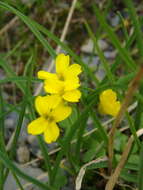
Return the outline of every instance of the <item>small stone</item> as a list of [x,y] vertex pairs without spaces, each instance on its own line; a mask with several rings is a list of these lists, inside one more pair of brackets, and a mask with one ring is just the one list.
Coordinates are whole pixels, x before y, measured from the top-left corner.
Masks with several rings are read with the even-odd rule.
[[17,149],[17,159],[19,162],[19,163],[23,164],[29,161],[30,159],[30,153],[28,148],[26,148],[28,147],[24,145],[20,147]]
[[[90,39],[86,40],[86,41],[81,47],[81,51],[85,53],[92,53],[93,51],[94,43],[92,39]],[[108,48],[108,45],[105,40],[100,39],[99,41],[98,39],[98,44],[101,50],[103,51]],[[95,52],[96,53],[97,53],[96,49]]]
[[5,120],[5,124],[6,128],[13,128],[13,127],[15,123],[15,122],[12,118],[8,118]]
[[110,20],[113,27],[114,25],[114,27],[118,25],[120,20],[119,16],[117,15],[115,16],[110,18]]
[[11,112],[8,116],[5,121],[5,124],[6,128],[11,129],[15,129],[18,116],[16,112]]
[[117,53],[116,49],[115,51],[108,51],[104,52],[105,57],[108,59],[115,59]]
[[32,135],[28,135],[27,140],[29,144],[36,144],[34,143],[38,144],[36,143],[37,141],[37,137]]
[[[39,178],[37,177],[41,176],[40,181],[44,183],[47,182],[48,178],[47,173],[43,174],[45,173],[39,168],[34,168],[30,166],[29,166],[25,168],[21,167],[21,165],[16,163],[14,163],[22,172],[26,173],[30,176],[34,178]],[[13,177],[13,176],[10,172],[9,175],[6,181],[4,188],[4,190],[19,190],[19,189],[14,178]],[[26,183],[29,183],[21,178],[19,178],[20,182],[25,190],[40,190],[39,187],[35,186],[35,185],[30,183],[29,185]]]

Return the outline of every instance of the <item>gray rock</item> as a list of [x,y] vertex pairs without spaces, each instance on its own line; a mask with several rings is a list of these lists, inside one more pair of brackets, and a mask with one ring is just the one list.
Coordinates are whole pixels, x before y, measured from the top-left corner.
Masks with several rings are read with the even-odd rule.
[[[81,51],[85,53],[92,53],[93,51],[94,44],[92,39],[90,39],[86,40],[86,41],[81,47]],[[101,50],[103,51],[108,48],[108,45],[106,41],[101,39],[99,41],[98,39],[98,44]],[[95,52],[96,53],[97,53],[96,49]]]
[[5,127],[9,129],[15,129],[18,116],[16,112],[11,112],[8,116],[5,121]]
[[117,15],[113,16],[110,16],[111,25],[113,26],[117,26],[119,24],[120,20],[119,16]]
[[17,160],[20,161],[18,162],[23,164],[29,161],[30,159],[30,152],[26,145],[22,145],[24,146],[20,146],[17,150]]
[[[30,176],[32,176],[34,178],[40,177],[40,181],[42,182],[46,182],[48,180],[48,176],[47,175],[43,175],[44,172],[40,169],[31,167],[24,168],[20,168],[20,165],[17,165],[22,171]],[[19,188],[16,183],[14,177],[13,179],[13,175],[10,173],[6,181],[4,188],[4,190],[18,190]],[[24,186],[24,185],[28,183],[28,182],[20,178],[19,179],[20,181],[23,186],[23,188],[26,190],[42,190],[36,186],[32,184],[27,186]]]
[[104,52],[105,57],[108,59],[114,59],[116,57],[117,51],[116,50],[114,51],[108,51]]

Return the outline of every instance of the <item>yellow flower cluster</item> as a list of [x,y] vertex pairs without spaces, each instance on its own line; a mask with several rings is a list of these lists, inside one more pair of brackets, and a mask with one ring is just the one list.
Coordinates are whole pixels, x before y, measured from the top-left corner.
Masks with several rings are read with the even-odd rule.
[[101,114],[107,114],[115,117],[118,113],[120,109],[121,105],[120,101],[117,101],[117,96],[116,91],[115,93],[112,89],[108,89],[104,91],[100,94],[99,100],[100,98],[100,102],[98,106],[98,109]]
[[68,106],[67,102],[78,102],[81,96],[81,92],[77,89],[80,85],[79,77],[78,76],[81,72],[81,66],[77,64],[74,64],[70,65],[70,58],[68,55],[60,54],[56,57],[55,66],[56,64],[56,73],[51,73],[44,71],[39,71],[38,74],[38,78],[44,80],[44,88],[48,95],[44,96],[43,97],[39,96],[35,99],[35,106],[37,111],[40,116],[40,117],[31,122],[28,126],[28,133],[35,135],[44,134],[44,138],[47,143],[51,143],[55,141],[56,141],[59,136],[60,131],[57,122],[59,122],[65,119],[71,114],[72,110],[70,106]]

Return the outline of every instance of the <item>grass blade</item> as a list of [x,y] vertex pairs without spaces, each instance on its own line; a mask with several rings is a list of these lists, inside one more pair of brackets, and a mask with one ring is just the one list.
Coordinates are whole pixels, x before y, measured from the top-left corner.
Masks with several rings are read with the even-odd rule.
[[32,183],[33,184],[37,185],[40,189],[46,190],[50,190],[50,189],[49,187],[38,180],[37,180],[34,178],[30,176],[29,176],[23,172],[12,163],[9,159],[6,154],[4,154],[0,149],[0,159],[3,163],[5,166],[6,167],[8,168],[18,176],[21,177],[26,180]]
[[143,188],[143,142],[141,145],[140,154],[140,158],[139,167],[138,180],[138,186],[139,190],[142,190]]
[[101,14],[101,13],[95,4],[93,6],[94,11],[96,15],[96,17],[103,29],[107,32],[108,36],[110,39],[113,45],[117,48],[120,55],[125,62],[128,68],[133,71],[137,68],[133,60],[126,49],[123,47],[122,46],[116,35],[113,31],[111,27],[109,26],[105,20],[105,19]]
[[126,0],[125,3],[128,8],[131,18],[131,19],[133,22],[134,27],[136,35],[137,43],[140,54],[140,55],[142,58],[143,60],[143,37],[141,28],[141,24],[139,22],[138,16],[137,16],[134,4],[131,0]]

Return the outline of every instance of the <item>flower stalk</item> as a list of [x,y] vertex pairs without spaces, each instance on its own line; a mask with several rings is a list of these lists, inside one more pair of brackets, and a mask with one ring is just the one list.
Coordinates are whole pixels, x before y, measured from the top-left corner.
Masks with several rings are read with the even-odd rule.
[[124,99],[120,109],[117,115],[115,121],[114,119],[113,125],[109,133],[109,139],[108,148],[109,164],[109,172],[112,173],[112,164],[114,153],[114,139],[116,130],[118,127],[123,118],[124,114],[126,111],[133,97],[133,96],[138,88],[141,80],[143,76],[143,65],[141,65],[138,72],[137,73],[133,80],[130,82],[129,87],[127,91]]

